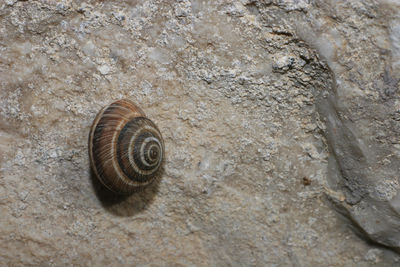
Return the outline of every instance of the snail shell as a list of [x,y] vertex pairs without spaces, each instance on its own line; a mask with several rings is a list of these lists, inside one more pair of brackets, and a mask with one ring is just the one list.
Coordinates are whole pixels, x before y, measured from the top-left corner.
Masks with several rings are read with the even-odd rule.
[[89,141],[89,153],[91,166],[98,179],[108,188],[116,193],[127,194],[134,192],[139,187],[144,186],[152,182],[159,172],[164,156],[164,144],[162,136],[156,125],[146,117],[144,112],[130,100],[118,100],[102,109],[95,118],[90,132]]

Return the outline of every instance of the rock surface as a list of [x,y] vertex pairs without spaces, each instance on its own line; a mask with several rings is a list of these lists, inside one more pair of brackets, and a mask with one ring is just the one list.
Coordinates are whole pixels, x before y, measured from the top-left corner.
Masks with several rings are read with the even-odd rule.
[[[399,83],[400,75],[400,7],[396,1],[322,1],[290,0],[240,1],[150,1],[0,1],[0,212],[0,262],[14,265],[112,264],[197,265],[345,265],[398,264],[400,257],[391,251],[366,242],[351,231],[349,222],[338,216],[331,203],[355,222],[363,236],[395,249],[399,247],[397,236],[399,203],[400,111]],[[162,179],[137,194],[127,197],[118,197],[105,190],[91,174],[87,154],[88,133],[93,119],[102,106],[121,98],[130,98],[138,103],[161,130],[165,138],[166,158]]]

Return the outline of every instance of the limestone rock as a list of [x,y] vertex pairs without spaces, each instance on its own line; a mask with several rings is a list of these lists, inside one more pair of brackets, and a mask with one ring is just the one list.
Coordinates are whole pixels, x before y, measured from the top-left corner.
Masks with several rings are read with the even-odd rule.
[[[395,264],[400,258],[389,250],[366,243],[352,232],[347,222],[337,215],[326,195],[341,207],[373,241],[396,248],[397,242],[387,242],[398,219],[385,221],[381,228],[367,216],[379,214],[384,220],[388,206],[397,217],[399,180],[399,75],[400,63],[398,2],[392,1],[255,1],[149,0],[142,1],[4,1],[0,6],[0,262],[10,265],[145,265],[326,265],[369,265],[373,263]],[[118,197],[104,189],[91,174],[88,159],[87,146],[90,124],[101,107],[119,98],[129,98],[138,103],[161,130],[165,139],[166,159],[162,180],[129,197]]]

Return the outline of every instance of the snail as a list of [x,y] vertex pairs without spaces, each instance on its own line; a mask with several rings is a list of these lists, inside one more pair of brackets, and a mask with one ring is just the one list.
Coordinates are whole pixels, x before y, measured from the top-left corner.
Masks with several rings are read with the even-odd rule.
[[164,157],[164,142],[161,134],[158,128],[145,114],[136,104],[129,100],[123,99],[115,102],[103,108],[97,115],[92,125],[89,137],[89,154],[91,166],[96,176],[101,182],[105,186],[113,192],[121,194],[129,194],[134,192],[139,188],[149,184],[154,181],[159,173]]

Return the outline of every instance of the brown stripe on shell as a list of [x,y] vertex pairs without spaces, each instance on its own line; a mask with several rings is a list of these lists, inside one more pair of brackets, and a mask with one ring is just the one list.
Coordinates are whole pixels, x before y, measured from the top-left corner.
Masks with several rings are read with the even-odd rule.
[[[150,120],[144,117],[137,117],[127,123],[121,131],[119,137],[117,144],[117,159],[121,168],[125,175],[131,179],[141,183],[148,181],[157,170],[159,165],[161,164],[161,159],[153,166],[144,166],[137,157],[141,155],[140,147],[137,145],[141,142],[140,137],[148,137],[160,140],[160,145],[156,144],[159,151],[159,159],[163,157],[163,147],[161,134],[155,124]],[[132,155],[136,155],[136,157],[132,157]],[[134,138],[137,140],[132,140]]]
[[[89,138],[89,154],[92,168],[95,174],[104,185],[111,190],[118,193],[132,193],[137,187],[146,185],[152,181],[150,178],[146,180],[140,179],[136,179],[133,177],[128,177],[121,168],[118,161],[117,154],[118,141],[120,132],[128,122],[140,117],[145,117],[145,113],[130,100],[119,100],[102,109],[96,117],[92,126]],[[162,150],[163,152],[163,143],[161,133],[158,138],[161,138]],[[159,132],[155,125],[156,130],[159,134]]]

